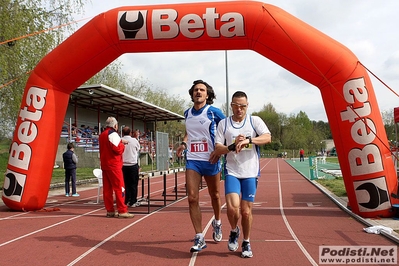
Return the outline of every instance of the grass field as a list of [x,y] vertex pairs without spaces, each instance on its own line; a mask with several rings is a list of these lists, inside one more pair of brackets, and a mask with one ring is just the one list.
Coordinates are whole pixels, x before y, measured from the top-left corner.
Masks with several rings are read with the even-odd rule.
[[[342,177],[338,177],[340,178],[330,179],[321,179],[315,180],[319,183],[328,189],[337,196],[340,197],[346,196],[347,195],[343,179]],[[337,157],[327,157],[326,160],[327,162],[334,163],[339,163]]]
[[348,196],[347,195],[346,191],[342,177],[339,178],[333,179],[322,179],[316,180],[317,182],[325,187],[337,196],[340,197]]

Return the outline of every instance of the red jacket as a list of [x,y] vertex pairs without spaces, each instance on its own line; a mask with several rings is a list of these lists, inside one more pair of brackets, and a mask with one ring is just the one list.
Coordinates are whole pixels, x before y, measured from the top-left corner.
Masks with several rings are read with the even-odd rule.
[[122,155],[124,151],[125,147],[121,140],[121,139],[117,132],[112,127],[107,127],[101,134],[99,138],[99,146],[100,154],[101,170],[107,170],[122,169],[123,164]]

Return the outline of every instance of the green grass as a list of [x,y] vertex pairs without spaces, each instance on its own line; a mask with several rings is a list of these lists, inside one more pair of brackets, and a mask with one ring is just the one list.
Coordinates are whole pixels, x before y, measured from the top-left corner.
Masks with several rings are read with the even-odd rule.
[[[317,182],[325,187],[337,196],[339,197],[343,197],[347,196],[347,195],[343,179],[342,177],[337,177],[339,178],[331,179],[320,179],[316,180]],[[332,163],[339,163],[337,157],[327,157],[325,162]]]
[[[94,178],[93,172],[93,168],[80,168],[78,167],[76,171],[78,181],[79,180],[81,180]],[[51,183],[53,184],[60,183],[64,182],[65,176],[65,170],[62,168],[57,168],[53,170],[53,171]],[[151,171],[151,165],[141,166],[141,171],[145,172],[150,171]],[[179,165],[175,164],[176,168]]]
[[[78,181],[79,180],[88,179],[94,178],[93,172],[93,168],[77,168],[76,172]],[[56,168],[58,169],[54,169],[53,172],[51,182],[52,184],[59,183],[63,183],[65,179],[65,170],[62,168]]]
[[324,186],[334,194],[339,197],[342,197],[347,196],[347,195],[343,179],[340,177],[338,178],[332,179],[318,179],[317,182]]
[[338,161],[338,157],[326,157],[326,162],[333,163],[340,163]]

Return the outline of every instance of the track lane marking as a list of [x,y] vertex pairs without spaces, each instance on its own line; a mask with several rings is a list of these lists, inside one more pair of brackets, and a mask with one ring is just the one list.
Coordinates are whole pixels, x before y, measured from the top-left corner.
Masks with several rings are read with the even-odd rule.
[[62,224],[87,215],[96,212],[100,210],[98,209],[91,211],[68,219],[42,228],[31,232],[27,234],[25,234],[21,236],[8,241],[0,244],[0,248],[1,247],[14,242],[22,239],[35,234],[46,230],[51,228]]
[[[193,252],[189,263],[188,265],[190,266],[194,266],[195,264],[195,263],[197,256],[198,252]],[[205,236],[208,230],[211,225],[214,218],[214,214],[208,222],[206,226],[203,231],[204,236]],[[226,205],[226,203],[224,203],[221,207],[222,211],[223,209]],[[213,239],[212,240],[213,242]]]
[[277,176],[278,180],[279,196],[279,200],[280,212],[282,216],[284,222],[288,230],[296,243],[302,252],[308,260],[312,265],[318,265],[311,256],[302,244],[291,227],[285,214],[283,205],[282,196],[282,192],[281,181],[280,170],[279,161],[277,158]]
[[[0,247],[2,247],[12,243],[30,236],[52,228],[57,226],[71,221],[81,217],[90,215],[90,214],[106,209],[102,204],[98,204],[103,207],[78,215],[74,216],[68,219],[55,223],[25,234],[2,243],[0,243]],[[2,218],[0,220],[16,220],[17,218],[22,219],[28,218],[30,219],[39,217],[35,217],[30,216],[28,217],[18,217],[20,216],[24,216],[34,212],[30,211],[14,215],[8,217]],[[52,205],[53,204],[48,205],[53,207],[56,206],[71,205],[76,202],[83,201],[92,198],[92,196],[83,198]],[[162,189],[155,191],[151,192],[151,194],[159,193],[159,192],[163,191],[163,187]],[[147,214],[137,221],[141,221],[144,218],[151,216]],[[174,184],[166,188],[168,189],[175,188]],[[155,212],[159,211],[166,207],[173,205],[171,204],[166,206],[159,209]],[[50,218],[54,216],[39,216],[45,218]],[[179,200],[172,203],[174,204],[179,201],[186,198],[186,196]],[[206,189],[205,186],[202,190]],[[57,218],[62,217],[61,215]]]

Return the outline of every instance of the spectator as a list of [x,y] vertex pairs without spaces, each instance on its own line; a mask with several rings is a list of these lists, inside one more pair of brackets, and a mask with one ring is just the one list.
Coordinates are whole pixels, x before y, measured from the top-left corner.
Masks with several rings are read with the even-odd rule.
[[138,140],[140,140],[140,130],[138,129],[136,129],[133,135],[133,137],[137,139]]
[[71,133],[73,137],[76,137],[77,132],[76,131],[76,126],[73,124],[71,128]]
[[[100,160],[103,179],[103,194],[104,204],[107,212],[106,217],[132,218],[134,215],[128,212],[125,202],[125,192],[122,168],[123,164],[122,157],[127,141],[120,138],[118,134],[118,121],[113,117],[108,117],[105,123],[106,127],[99,137]],[[114,199],[113,195],[115,192],[117,211],[115,211],[114,204]]]
[[305,152],[304,149],[301,148],[299,153],[300,155],[300,162],[303,161],[304,161],[304,156]]
[[[63,158],[65,173],[65,192],[66,197],[72,196],[75,197],[81,196],[77,193],[76,188],[76,171],[78,160],[77,156],[74,152],[74,147],[73,143],[68,143],[67,146],[67,151],[63,154]],[[70,194],[70,183],[71,181],[72,190],[72,194]]]
[[89,126],[87,126],[84,131],[86,136],[86,138],[91,138],[92,136],[92,132]]
[[124,127],[122,130],[122,135],[123,135],[122,139],[128,142],[125,146],[125,149],[123,153],[123,166],[122,168],[125,186],[126,191],[125,200],[125,204],[131,207],[136,207],[141,205],[137,201],[137,191],[139,179],[139,175],[138,154],[140,147],[140,145],[137,139],[131,136],[131,129],[128,127]]

